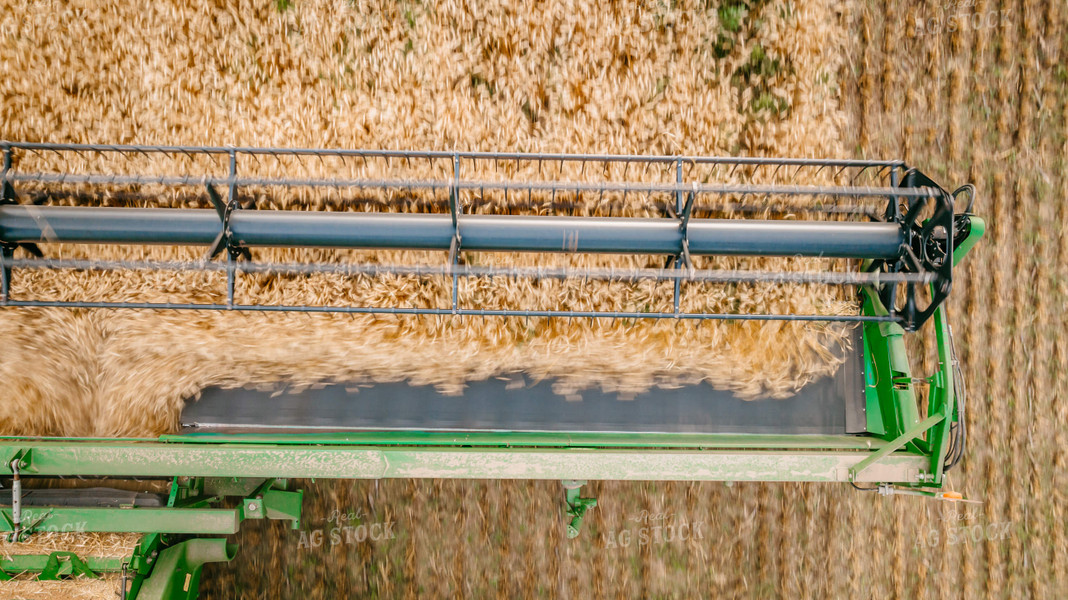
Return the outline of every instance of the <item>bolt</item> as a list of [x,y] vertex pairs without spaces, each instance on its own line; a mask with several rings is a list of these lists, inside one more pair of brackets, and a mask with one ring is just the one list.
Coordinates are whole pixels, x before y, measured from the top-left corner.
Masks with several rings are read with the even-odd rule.
[[248,509],[253,512],[257,511],[258,509],[257,505],[254,503],[249,503],[248,505]]

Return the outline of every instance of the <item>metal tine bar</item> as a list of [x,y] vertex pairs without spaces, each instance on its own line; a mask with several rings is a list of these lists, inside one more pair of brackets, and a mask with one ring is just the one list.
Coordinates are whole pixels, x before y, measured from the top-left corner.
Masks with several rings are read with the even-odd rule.
[[13,300],[6,303],[10,307],[88,308],[105,309],[164,310],[203,310],[255,312],[287,312],[451,316],[552,318],[661,319],[729,320],[839,322],[891,322],[895,320],[888,317],[861,315],[775,314],[695,313],[643,312],[606,311],[501,310],[423,308],[405,307],[362,307],[317,305],[264,305],[177,303],[139,303]]
[[231,263],[206,260],[186,261],[111,260],[99,259],[12,258],[7,261],[9,267],[36,269],[69,269],[103,271],[141,270],[145,271],[208,272],[240,271],[244,273],[302,275],[320,274],[352,276],[363,275],[371,276],[384,275],[482,277],[508,277],[542,279],[563,279],[574,278],[621,281],[676,280],[711,283],[780,283],[849,286],[909,283],[926,284],[939,281],[938,273],[834,271],[822,272],[800,271],[704,270],[681,271],[677,269],[635,268],[506,267],[467,265],[386,265],[367,263],[259,263],[255,262]]
[[[797,195],[820,195],[861,198],[866,197],[879,197],[932,198],[939,194],[938,189],[925,187],[905,188],[883,187],[804,186],[798,185],[787,186],[746,184],[726,185],[697,184],[699,193],[747,195],[769,193]],[[231,178],[179,176],[82,175],[47,173],[9,173],[6,177],[8,181],[55,183],[188,185],[197,186],[207,183],[231,183]],[[508,182],[481,181],[459,181],[460,189],[487,189],[510,190],[532,188],[542,190],[597,191],[603,186],[606,191],[625,191],[668,193],[681,189],[677,184],[627,182],[623,183],[599,182],[592,183],[565,181]],[[380,188],[409,186],[428,189],[449,187],[454,182],[438,180],[419,180],[401,179],[379,180],[313,179],[295,179],[250,177],[235,179],[239,186],[251,185],[289,187],[334,187]],[[682,191],[689,191],[689,187],[682,187]]]
[[[803,168],[806,165],[816,165],[823,168],[829,167],[829,165],[839,165],[839,167],[859,167],[863,170],[877,167],[881,169],[897,167],[897,163],[889,164],[884,163],[868,164],[854,164],[849,161],[827,161],[823,162],[805,163],[799,164],[799,168]],[[762,167],[765,165],[774,164],[780,168],[785,164],[791,164],[796,162],[789,160],[770,162],[760,162],[740,161],[740,159],[720,159],[727,160],[733,165],[732,174],[736,171],[740,164],[751,164],[755,167]],[[262,153],[254,153],[242,152],[240,148],[220,148],[222,152],[216,153],[201,153],[204,154],[228,154],[232,151],[242,154],[249,154],[256,157]],[[699,163],[711,163],[713,166],[713,172],[720,162],[711,162],[712,159],[690,158],[684,158],[694,164]],[[621,157],[631,159],[625,164],[636,161],[642,161],[644,169],[651,163],[656,161],[646,159],[643,157]],[[177,147],[168,152],[182,152],[188,155],[194,153],[192,148]],[[410,156],[423,156],[429,158],[436,158],[436,154],[423,153],[416,155],[399,155],[410,161]],[[325,152],[315,155],[320,157],[327,156],[355,156],[351,154],[326,153]],[[303,154],[299,153],[294,153],[272,152],[271,156],[280,156],[293,154],[299,158]],[[584,161],[593,159],[579,156],[569,159]],[[389,164],[391,155],[380,156],[376,154],[375,156],[386,159]],[[354,155],[362,158],[365,164],[368,157],[365,155]],[[605,158],[601,157],[597,159],[610,162],[612,157]],[[29,151],[40,156],[33,147],[29,147]],[[126,154],[125,148],[120,151],[114,151],[122,154]],[[467,158],[468,154],[460,152],[460,156]],[[562,158],[560,162],[562,168],[564,160]],[[673,157],[672,161],[678,160],[678,157]],[[521,158],[530,158],[525,156]],[[539,158],[539,166],[541,162]],[[301,159],[301,164],[304,164]]]
[[[574,161],[587,160],[602,160],[612,162],[646,162],[673,163],[679,156],[655,155],[578,154],[501,152],[463,152],[462,157],[476,159],[538,159]],[[288,148],[237,147],[237,152],[244,154],[294,155],[333,155],[391,157],[449,157],[451,151],[380,150],[364,149]],[[230,147],[192,146],[113,145],[103,144],[64,144],[21,142],[6,142],[21,149],[35,149],[86,150],[106,152],[138,151],[151,152],[173,152],[185,150],[202,153],[227,153]],[[701,157],[682,157],[702,163],[769,165],[785,164],[804,165],[847,165],[851,166],[904,165],[902,161],[842,159],[734,157]]]

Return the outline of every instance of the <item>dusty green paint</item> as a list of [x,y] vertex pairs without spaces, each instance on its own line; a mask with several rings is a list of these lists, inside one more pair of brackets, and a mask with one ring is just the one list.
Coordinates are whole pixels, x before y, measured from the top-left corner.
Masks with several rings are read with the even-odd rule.
[[191,600],[196,598],[203,565],[208,562],[228,562],[235,556],[237,549],[236,544],[228,544],[224,538],[200,538],[183,541],[161,551],[157,561],[149,576],[145,578],[135,600]]
[[585,498],[581,496],[581,482],[565,481],[565,500],[567,507],[565,511],[566,518],[568,519],[567,528],[567,535],[568,539],[574,539],[579,535],[583,519],[587,511],[597,506],[597,500],[594,498]]
[[[128,508],[72,507],[37,507],[29,506],[22,509],[23,526],[31,526],[37,531],[120,532],[161,532],[187,534],[228,534],[238,532],[238,511],[231,509]],[[0,511],[3,517],[0,521],[0,531],[11,531],[11,507],[2,507]]]
[[266,490],[262,497],[265,518],[279,520],[291,520],[291,529],[296,530],[300,529],[300,522],[303,494],[302,490],[291,491],[275,490]]
[[865,364],[865,373],[866,431],[871,434],[881,436],[886,434],[886,430],[883,424],[878,387],[878,379],[876,375],[876,369],[873,363],[868,341],[868,336],[862,335]]
[[[24,472],[43,475],[154,476],[330,478],[470,478],[521,479],[803,481],[848,481],[847,470],[871,453],[866,450],[686,450],[499,448],[467,448],[324,446],[249,444],[195,444],[155,443],[129,444],[101,442],[64,443],[58,442],[27,442],[18,447],[0,446],[0,455],[8,455],[20,449],[33,450]],[[926,469],[929,460],[919,453],[900,453],[884,459],[885,470],[868,470],[880,476],[876,481],[915,483],[915,472]]]
[[[882,436],[887,440],[895,439],[920,421],[919,407],[911,381],[912,373],[904,341],[904,329],[895,323],[881,322],[864,324],[864,335],[870,354],[879,402],[881,422],[886,433]],[[865,287],[862,308],[865,315],[886,316],[888,312],[881,302],[876,292],[870,288]],[[912,444],[909,449],[920,451],[919,447]]]
[[922,435],[932,427],[945,420],[943,414],[937,413],[928,417],[904,432],[889,444],[870,454],[850,470],[850,479],[858,482],[858,477],[881,460],[888,456],[894,451],[905,446]]
[[954,250],[953,255],[954,266],[956,266],[984,235],[986,230],[986,224],[984,219],[974,216],[969,216],[971,225],[968,236],[961,242],[957,246]]
[[[41,555],[13,555],[0,559],[0,570],[10,574],[14,574],[26,572],[43,572],[49,560],[49,554]],[[110,572],[121,572],[123,562],[128,558],[120,557],[90,557],[81,557],[82,562],[86,564],[89,569],[95,573]],[[67,561],[62,561],[57,574],[61,576],[71,575],[72,570],[71,563]]]

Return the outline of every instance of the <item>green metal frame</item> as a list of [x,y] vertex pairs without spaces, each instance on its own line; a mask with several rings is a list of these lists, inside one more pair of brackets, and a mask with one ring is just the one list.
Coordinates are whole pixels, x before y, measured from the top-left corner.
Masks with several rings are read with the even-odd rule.
[[[101,532],[151,532],[143,537],[130,556],[117,558],[81,557],[72,552],[55,552],[45,555],[13,555],[0,559],[0,580],[11,579],[14,574],[36,572],[40,580],[56,580],[71,576],[96,577],[103,573],[122,573],[121,586],[128,587],[127,598],[140,600],[189,599],[196,598],[202,566],[208,562],[226,562],[234,557],[237,547],[222,537],[188,537],[192,535],[222,536],[236,533],[241,521],[248,519],[278,519],[291,521],[294,529],[299,528],[302,492],[287,490],[285,481],[268,478],[235,478],[219,479],[175,477],[166,508],[127,507],[111,508],[29,507],[22,511],[23,523],[30,523],[27,534],[40,531]],[[11,509],[4,508],[0,531],[12,531]],[[224,497],[241,496],[241,502],[234,508],[221,507]]]
[[[939,307],[933,315],[940,365],[930,378],[926,417],[921,414],[901,326],[886,322],[864,324],[863,341],[867,372],[867,435],[660,434],[493,432],[478,433],[420,432],[367,432],[336,434],[207,434],[171,435],[150,439],[93,439],[0,437],[0,475],[11,474],[14,460],[26,476],[174,477],[166,508],[129,507],[117,508],[26,507],[23,511],[23,527],[56,530],[147,532],[130,558],[98,559],[60,552],[44,556],[11,556],[0,561],[0,580],[17,572],[39,572],[48,577],[121,571],[131,579],[127,599],[195,598],[203,563],[230,560],[236,549],[222,537],[189,538],[193,535],[221,536],[235,533],[244,519],[263,518],[290,520],[294,529],[300,526],[301,492],[288,490],[286,478],[454,478],[555,479],[564,481],[568,536],[577,535],[584,514],[596,505],[595,499],[580,497],[579,487],[585,480],[810,481],[894,484],[911,488],[909,493],[930,495],[942,485],[951,425],[959,419],[953,376],[954,360],[945,307]],[[972,217],[971,231],[952,256],[957,263],[985,231],[983,220]],[[887,314],[874,289],[863,289],[862,313],[866,315]],[[13,530],[11,508],[1,508],[0,532]],[[235,506],[222,507],[225,498],[240,498]]]
[[[794,439],[793,447],[781,449],[716,448],[710,439],[708,448],[677,449],[634,445],[628,448],[472,446],[387,446],[359,444],[322,444],[320,439],[299,443],[271,444],[260,441],[213,443],[198,441],[138,442],[88,441],[76,442],[0,439],[0,456],[22,455],[24,475],[88,475],[118,477],[144,477],[163,476],[248,478],[464,478],[626,480],[819,481],[849,481],[848,470],[886,443],[865,437],[860,447],[824,449],[823,435],[813,446],[799,447]],[[900,451],[880,462],[879,467],[858,480],[903,483],[923,482],[928,462],[924,454]],[[0,475],[11,473],[10,466],[0,466]]]
[[[929,466],[922,475],[922,481],[909,485],[937,488],[943,484],[945,459],[949,447],[951,426],[960,419],[954,384],[953,372],[955,360],[946,308],[943,304],[934,311],[934,325],[939,361],[939,368],[928,380],[927,417],[921,420],[920,410],[913,385],[914,381],[904,342],[904,329],[893,323],[866,323],[864,333],[865,358],[868,375],[867,391],[867,415],[869,432],[888,442],[850,470],[851,477],[858,482],[865,470],[901,448],[929,457]],[[985,233],[985,221],[972,215],[968,215],[968,235],[955,246],[952,256],[954,266],[959,263]],[[862,310],[863,314],[883,316],[889,314],[875,289],[869,286],[862,289],[863,299]]]

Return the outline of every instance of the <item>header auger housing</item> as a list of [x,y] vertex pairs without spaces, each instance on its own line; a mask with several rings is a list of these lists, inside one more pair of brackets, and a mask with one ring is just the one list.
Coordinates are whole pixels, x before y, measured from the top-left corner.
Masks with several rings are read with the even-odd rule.
[[[964,388],[945,311],[955,265],[983,234],[984,222],[956,201],[975,192],[969,185],[951,193],[900,161],[408,151],[85,145],[3,142],[0,312],[36,308],[247,311],[545,318],[827,321],[854,323],[852,351],[835,376],[805,385],[792,399],[745,401],[705,384],[644,392],[625,404],[607,392],[588,393],[580,403],[563,401],[545,381],[473,382],[460,397],[445,397],[426,385],[380,384],[350,395],[341,384],[303,392],[209,389],[182,414],[182,431],[152,439],[0,438],[0,475],[21,480],[1,509],[3,530],[19,539],[79,521],[90,531],[146,532],[135,554],[121,561],[72,563],[90,572],[122,571],[128,598],[190,597],[205,560],[229,560],[235,550],[220,540],[249,518],[285,518],[299,528],[301,495],[285,482],[293,478],[528,478],[564,480],[571,534],[596,501],[580,497],[580,483],[592,480],[844,481],[869,490],[890,484],[933,495],[965,451]],[[674,289],[670,309],[485,308],[462,296],[461,277],[664,281]],[[263,304],[234,291],[243,276],[323,274],[351,276],[404,275],[452,279],[450,302],[440,305]],[[104,270],[221,271],[227,283],[210,301],[152,302],[71,297],[13,285],[27,270]],[[695,284],[806,284],[855,288],[855,314],[688,312],[679,299],[686,285]],[[171,494],[129,506],[119,493],[111,504],[71,489],[63,499],[26,495],[35,478],[70,477],[168,478]],[[383,264],[368,262],[273,262],[263,259],[263,247],[440,251],[440,264]],[[599,253],[649,256],[650,265],[639,268],[493,266],[464,259],[476,253]],[[199,247],[204,258],[187,261],[111,260],[57,256],[56,245],[158,245]],[[702,256],[825,258],[823,271],[702,269]],[[918,396],[903,337],[910,331],[933,331],[938,347],[939,369],[926,378],[926,403]],[[16,555],[0,562],[0,573],[43,570],[47,559]],[[236,508],[223,508],[224,497],[241,498]]]

